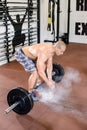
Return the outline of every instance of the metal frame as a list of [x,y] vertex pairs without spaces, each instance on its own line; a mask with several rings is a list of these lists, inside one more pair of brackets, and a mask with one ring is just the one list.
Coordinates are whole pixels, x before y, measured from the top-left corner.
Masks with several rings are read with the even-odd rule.
[[71,13],[70,8],[71,1],[69,0],[68,1],[68,15],[67,28],[67,41],[69,44],[69,36],[70,28],[69,30],[70,24],[70,11]]
[[[34,16],[34,21],[33,18],[32,16],[32,21],[31,20],[30,17],[29,10],[28,13],[28,19],[27,17],[28,23],[27,37],[26,40],[27,38],[26,42],[27,42],[26,44],[30,45],[34,43],[40,43],[40,0],[31,0],[36,3],[36,9],[34,6],[33,11],[34,9],[37,16],[35,18]],[[13,56],[10,51],[9,48],[10,45],[9,44],[10,41],[9,36],[9,29],[8,25],[9,27],[8,19],[6,13],[6,8],[10,2],[7,2],[7,0],[3,0],[4,16],[3,20],[4,20],[3,24],[5,27],[5,31],[6,29],[4,36],[3,35],[4,39],[3,43],[4,41],[3,45],[0,46],[1,47],[3,48],[0,48],[4,53],[2,54],[4,55],[3,57],[5,58],[1,58],[6,61],[7,61],[7,63],[11,61],[11,59]],[[32,22],[33,21],[35,22],[36,27],[35,28],[35,29],[32,28],[30,31],[30,24],[34,23]],[[30,6],[29,4],[30,0],[26,0],[25,5],[26,3],[30,10]],[[33,37],[32,29],[33,29],[33,33],[34,31],[36,32]],[[17,2],[12,2],[11,0],[11,3],[16,4]],[[14,11],[17,12],[17,10],[15,10],[15,5],[14,7]],[[3,47],[4,48],[5,48],[6,51],[5,52],[4,51]],[[18,5],[19,5],[21,1],[19,3],[18,1]],[[10,37],[12,36],[14,35],[10,35]],[[33,39],[35,38],[35,40],[31,40]],[[13,10],[11,12],[11,10],[10,8],[11,13]],[[24,33],[26,34],[25,31]],[[10,33],[12,33],[11,31]],[[19,46],[21,46],[20,44]]]
[[57,0],[57,37],[56,35],[57,42],[59,39],[59,20],[60,8],[60,0]]

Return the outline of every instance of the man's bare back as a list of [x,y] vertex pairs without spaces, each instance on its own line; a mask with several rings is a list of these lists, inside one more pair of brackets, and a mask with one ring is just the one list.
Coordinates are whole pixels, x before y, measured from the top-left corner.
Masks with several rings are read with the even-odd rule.
[[36,44],[32,46],[27,46],[22,48],[22,49],[26,56],[27,56],[32,59],[37,59],[39,57],[43,57],[44,59],[45,60],[46,60],[53,56],[54,54],[54,49],[52,44],[51,43],[47,44],[42,43],[40,44]]

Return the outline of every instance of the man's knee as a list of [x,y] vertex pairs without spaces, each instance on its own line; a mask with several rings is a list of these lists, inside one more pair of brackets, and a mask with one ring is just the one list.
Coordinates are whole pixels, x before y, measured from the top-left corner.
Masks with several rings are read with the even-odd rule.
[[35,71],[31,72],[32,79],[33,78],[37,79],[38,78],[38,74],[37,71]]
[[29,79],[36,80],[36,84],[41,84],[43,81],[41,77],[39,75],[37,71],[32,71],[34,72],[31,72]]

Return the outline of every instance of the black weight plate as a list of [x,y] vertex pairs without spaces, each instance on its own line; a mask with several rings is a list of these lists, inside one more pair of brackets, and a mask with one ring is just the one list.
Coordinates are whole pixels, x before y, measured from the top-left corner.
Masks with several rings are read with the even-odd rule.
[[59,64],[53,64],[53,69],[52,74],[53,72],[52,79],[56,82],[60,82],[62,79],[64,75],[64,68]]
[[7,101],[9,105],[10,106],[14,104],[15,102],[19,102],[20,100],[20,103],[12,110],[15,112],[19,114],[26,114],[32,109],[34,104],[33,100],[31,96],[28,92],[28,91],[20,87],[18,87],[13,89],[8,93],[7,97]]

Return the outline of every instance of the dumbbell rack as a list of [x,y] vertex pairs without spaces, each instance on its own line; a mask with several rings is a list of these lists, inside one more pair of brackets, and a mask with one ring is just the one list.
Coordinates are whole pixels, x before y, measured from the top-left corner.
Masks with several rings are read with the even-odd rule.
[[[9,13],[13,20],[16,21],[16,15],[19,14],[21,19],[22,19],[25,13],[27,6],[29,10],[28,11],[24,22],[22,28],[22,33],[26,34],[25,35],[25,39],[24,46],[27,45],[35,44],[36,43],[40,43],[40,0],[20,0],[17,2],[14,1],[16,0],[2,0],[1,3],[3,7],[3,15],[1,20],[0,18],[0,31],[1,29],[0,34],[0,65],[11,61],[14,59],[14,55],[12,53],[13,50],[12,45],[12,41],[14,37],[14,29],[6,14],[7,12],[6,7],[8,7]],[[20,44],[16,46],[15,49],[22,47],[22,44]],[[33,5],[33,7],[30,6],[30,2],[32,1]],[[33,12],[31,17],[30,13],[31,9]]]

